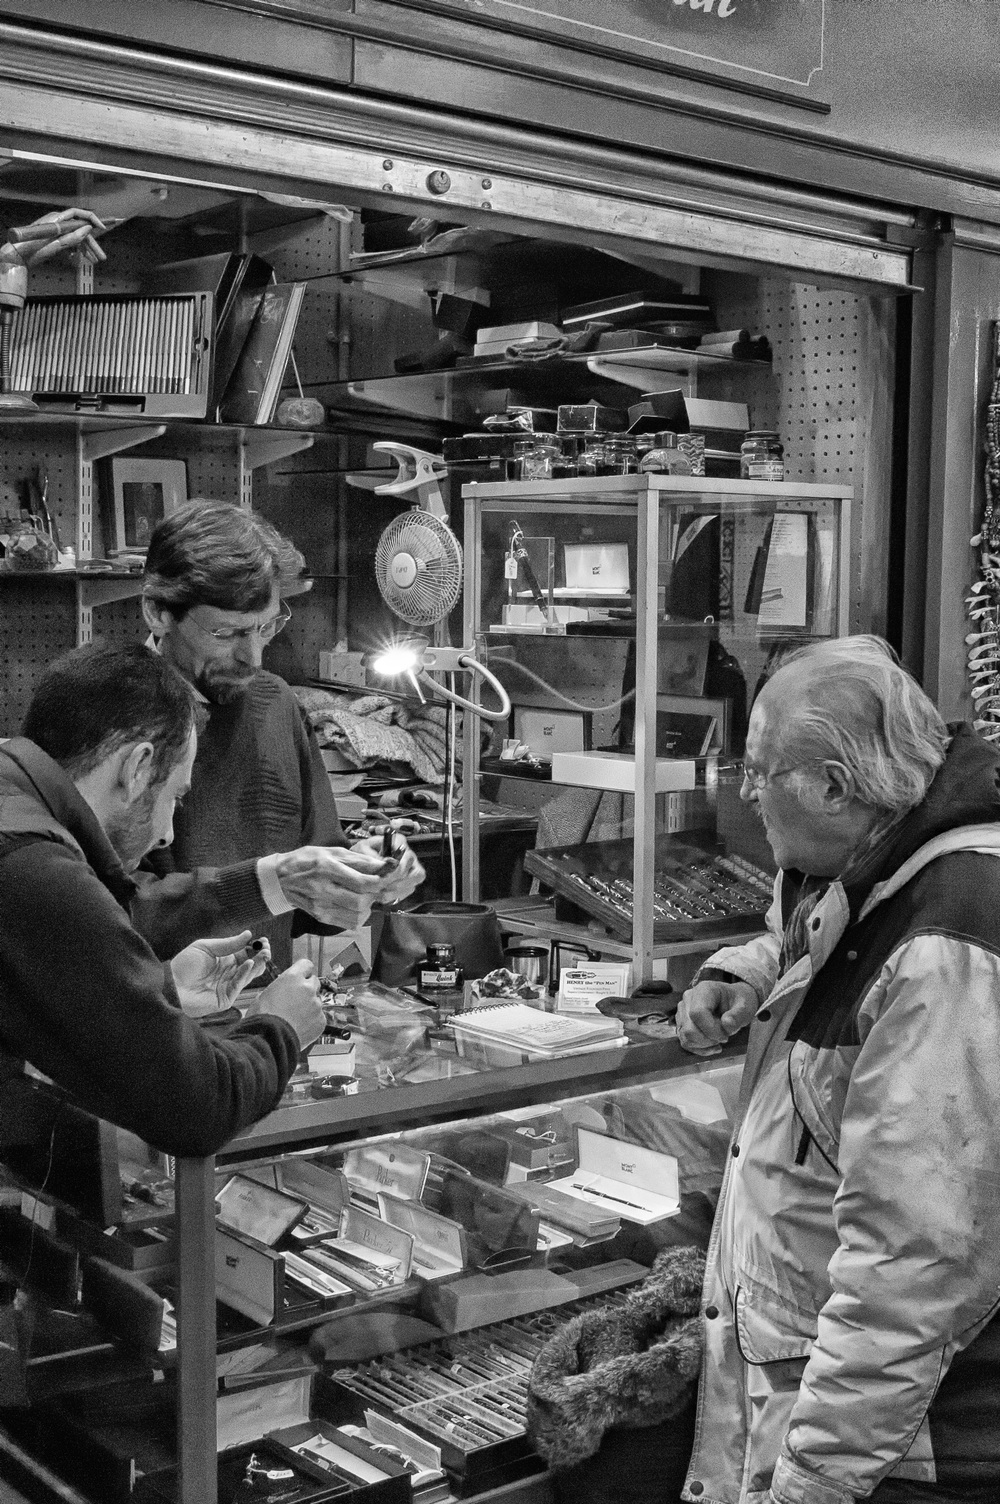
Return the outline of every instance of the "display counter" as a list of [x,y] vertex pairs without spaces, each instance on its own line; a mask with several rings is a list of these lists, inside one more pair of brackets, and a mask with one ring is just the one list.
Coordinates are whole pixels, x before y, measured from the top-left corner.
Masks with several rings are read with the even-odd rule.
[[[525,1423],[526,1383],[535,1351],[572,1313],[626,1297],[666,1245],[706,1244],[741,1071],[738,1041],[721,1060],[698,1060],[680,1050],[667,1014],[603,1021],[609,1037],[575,1053],[499,1068],[456,1050],[455,1021],[471,1031],[482,1008],[461,1015],[364,983],[338,999],[337,1017],[355,1019],[356,1077],[336,1096],[313,1095],[322,1062],[294,1079],[280,1107],[210,1160],[179,1160],[171,1184],[156,1156],[118,1138],[119,1163],[113,1163],[106,1130],[96,1133],[104,1178],[117,1171],[123,1216],[109,1229],[36,1185],[34,1228],[9,1207],[4,1244],[13,1271],[50,1304],[72,1309],[92,1355],[82,1364],[79,1338],[46,1341],[45,1362],[28,1363],[32,1408],[16,1438],[99,1504],[166,1498],[201,1504],[241,1497],[250,1457],[292,1461],[319,1490],[302,1498],[353,1497],[391,1501],[415,1498],[544,1496],[544,1465],[531,1446]],[[505,1048],[530,1014],[543,1033],[580,1027],[567,1017],[500,1001]],[[371,1494],[358,1481],[370,1467],[384,1474]],[[28,1231],[19,1244],[10,1227],[19,1217]],[[53,1267],[62,1267],[63,1289],[53,1288]]]

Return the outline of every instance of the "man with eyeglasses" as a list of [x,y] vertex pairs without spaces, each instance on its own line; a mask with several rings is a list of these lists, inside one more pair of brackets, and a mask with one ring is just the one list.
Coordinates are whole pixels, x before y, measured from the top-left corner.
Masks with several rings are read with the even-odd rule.
[[287,682],[261,668],[263,651],[292,615],[281,599],[281,589],[300,580],[305,561],[293,544],[259,516],[228,503],[198,499],[177,510],[157,525],[149,544],[143,586],[143,611],[153,645],[193,687],[206,712],[189,792],[175,818],[173,845],[147,858],[152,879],[143,883],[133,906],[135,922],[161,955],[169,956],[195,936],[227,933],[247,927],[268,938],[279,969],[290,964],[292,935],[309,930],[351,929],[366,921],[372,902],[394,903],[410,895],[424,878],[423,868],[400,836],[392,861],[382,857],[377,840],[347,845],[317,743]]
[[683,1498],[733,1504],[851,1504],[862,1497],[884,1504],[1000,1499],[1000,783],[1000,756],[967,725],[946,726],[931,701],[878,638],[861,636],[814,644],[787,658],[765,683],[751,712],[741,797],[756,808],[779,869],[765,937],[714,954],[679,1004],[678,1039],[694,1053],[713,1054],[738,1027],[751,1023],[739,1103],[708,1256],[703,1305],[705,1350],[696,1441]]

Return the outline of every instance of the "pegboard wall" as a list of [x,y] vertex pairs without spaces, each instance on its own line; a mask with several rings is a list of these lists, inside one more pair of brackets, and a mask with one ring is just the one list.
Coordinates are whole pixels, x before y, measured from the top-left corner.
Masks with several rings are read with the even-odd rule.
[[842,289],[822,289],[777,278],[748,279],[727,273],[705,272],[701,287],[713,304],[719,328],[745,328],[768,337],[773,349],[772,374],[740,380],[740,400],[747,400],[752,427],[777,430],[784,445],[786,479],[852,486],[850,629],[877,632],[884,626],[888,534],[889,478],[894,372],[895,304],[890,300],[861,296]]
[[[884,597],[888,452],[891,417],[893,316],[891,303],[769,279],[705,271],[701,286],[714,305],[718,327],[744,327],[768,335],[775,353],[772,373],[733,367],[701,382],[701,394],[747,401],[753,426],[776,428],[783,437],[788,479],[842,483],[855,487],[851,620],[855,628],[878,630],[878,604]],[[293,601],[293,622],[273,649],[272,665],[294,679],[314,676],[319,652],[345,639],[352,648],[367,647],[393,624],[373,584],[372,557],[381,528],[401,509],[398,501],[350,486],[347,474],[373,465],[369,437],[323,434],[310,450],[254,473],[254,504],[301,547],[317,580],[312,594]],[[331,382],[390,374],[394,356],[427,349],[437,338],[426,291],[401,289],[398,282],[371,285],[340,275],[350,250],[360,248],[359,222],[328,215],[268,229],[245,241],[274,266],[279,280],[305,280],[308,289],[294,347],[303,391],[320,395]],[[0,585],[0,612],[4,649],[0,666],[0,735],[17,729],[32,685],[43,667],[75,642],[76,598],[72,582],[34,580]],[[77,449],[72,431],[45,428],[43,445],[29,425],[5,424],[0,452],[0,487],[16,487],[36,468],[44,470],[63,541],[76,541]],[[239,499],[237,444],[195,443],[180,427],[134,453],[184,458],[188,469],[188,494]],[[146,268],[164,257],[156,239],[167,231],[155,225],[143,233],[114,235],[96,290],[135,291]],[[138,600],[101,606],[94,611],[94,634],[111,643],[140,640],[144,634]],[[32,274],[32,292],[39,294],[74,290],[73,268],[54,265]],[[204,251],[233,248],[231,242],[206,237]],[[102,552],[100,528],[95,522],[95,552]],[[393,419],[386,416],[384,434],[393,435]]]

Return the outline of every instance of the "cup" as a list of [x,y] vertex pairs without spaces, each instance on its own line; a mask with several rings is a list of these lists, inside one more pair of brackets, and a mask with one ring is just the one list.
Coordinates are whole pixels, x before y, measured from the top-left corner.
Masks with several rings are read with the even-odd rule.
[[522,976],[532,986],[543,987],[547,979],[548,969],[548,948],[540,945],[522,944],[509,947],[506,952],[506,960],[510,970]]

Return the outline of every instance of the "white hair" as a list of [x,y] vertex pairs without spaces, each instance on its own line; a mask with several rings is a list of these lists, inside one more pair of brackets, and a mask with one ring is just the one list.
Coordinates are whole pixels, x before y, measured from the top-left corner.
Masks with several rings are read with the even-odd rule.
[[792,653],[774,673],[763,694],[777,681],[800,690],[780,728],[782,761],[805,766],[831,760],[842,764],[853,774],[855,798],[864,805],[898,815],[921,802],[945,757],[950,738],[942,717],[927,694],[897,660],[890,646],[878,636],[860,634],[813,643]]

